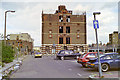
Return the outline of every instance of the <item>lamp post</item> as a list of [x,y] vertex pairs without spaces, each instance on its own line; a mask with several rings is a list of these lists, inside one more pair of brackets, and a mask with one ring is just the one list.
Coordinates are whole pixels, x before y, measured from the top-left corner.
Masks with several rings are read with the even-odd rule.
[[[102,76],[101,65],[99,53],[99,48],[98,39],[97,28],[98,28],[99,28],[98,23],[97,26],[95,23],[95,27],[96,26],[98,27],[96,28],[94,27],[95,28],[96,40],[96,42],[98,51],[97,55],[98,53],[98,58],[99,70],[99,75],[100,79]],[[93,13],[94,17],[94,21],[96,21],[96,15],[99,15],[101,13],[99,12],[95,12]]]
[[14,13],[15,11],[14,11],[9,10],[5,11],[5,22],[4,35],[4,42],[6,46],[6,23],[7,13],[10,12]]

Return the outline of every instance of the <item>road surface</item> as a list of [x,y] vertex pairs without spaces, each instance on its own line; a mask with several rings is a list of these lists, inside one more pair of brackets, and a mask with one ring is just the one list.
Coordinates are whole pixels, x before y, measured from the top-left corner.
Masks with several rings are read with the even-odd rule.
[[[11,76],[10,78],[87,78],[90,76],[88,75],[94,74],[98,74],[98,71],[94,69],[87,68],[83,68],[80,64],[79,65],[75,59],[69,60],[54,60],[54,56],[44,56],[41,58],[35,58],[31,56],[28,56],[23,62],[23,63],[19,70],[12,75]],[[109,74],[111,75],[117,72],[118,74],[118,71],[108,71],[110,72],[106,72],[105,74]]]

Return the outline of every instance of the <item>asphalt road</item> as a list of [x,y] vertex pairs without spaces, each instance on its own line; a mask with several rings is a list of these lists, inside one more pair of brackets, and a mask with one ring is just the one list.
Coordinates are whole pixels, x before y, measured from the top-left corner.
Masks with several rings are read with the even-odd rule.
[[[94,74],[98,74],[98,71],[94,69],[87,68],[83,68],[80,64],[77,63],[75,59],[69,60],[62,60],[64,61],[58,60],[54,60],[54,56],[44,56],[41,58],[35,58],[31,56],[28,56],[24,61],[22,65],[19,70],[12,75],[11,76],[10,78],[87,78],[90,76],[88,75]],[[118,71],[110,71],[103,74],[109,74],[111,75],[117,72],[118,74]]]

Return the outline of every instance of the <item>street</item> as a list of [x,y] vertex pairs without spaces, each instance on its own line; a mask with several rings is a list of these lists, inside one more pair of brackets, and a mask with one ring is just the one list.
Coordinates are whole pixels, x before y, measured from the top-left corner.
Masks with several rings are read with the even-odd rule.
[[[34,57],[30,55],[31,56],[29,56],[24,60],[22,65],[18,71],[13,74],[12,74],[10,78],[87,78],[90,76],[88,75],[94,74],[98,74],[98,71],[94,69],[83,68],[81,65],[76,62],[76,60],[62,60],[64,61],[58,60],[54,60],[54,56],[49,56],[47,57],[46,55],[41,58],[34,58]],[[118,73],[118,71],[116,70],[112,70],[110,71],[102,73],[105,75],[106,74],[112,75]]]

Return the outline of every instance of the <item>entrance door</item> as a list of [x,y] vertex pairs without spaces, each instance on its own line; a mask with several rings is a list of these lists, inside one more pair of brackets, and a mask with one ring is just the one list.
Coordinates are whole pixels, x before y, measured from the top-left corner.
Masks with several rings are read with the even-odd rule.
[[68,50],[66,45],[65,47],[64,45],[64,50]]

